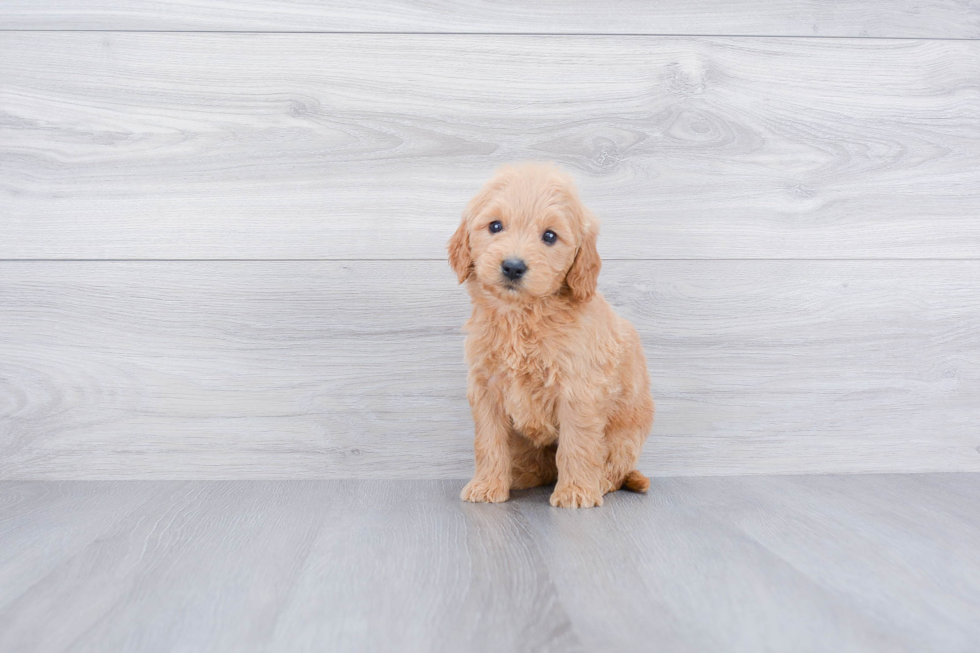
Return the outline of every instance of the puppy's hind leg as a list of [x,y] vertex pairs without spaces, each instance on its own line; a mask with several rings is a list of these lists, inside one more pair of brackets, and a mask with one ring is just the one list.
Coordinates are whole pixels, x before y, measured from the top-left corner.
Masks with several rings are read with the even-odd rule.
[[510,446],[513,464],[512,473],[512,489],[525,489],[553,483],[557,480],[558,473],[556,462],[557,445],[550,445],[543,447],[538,447],[526,438],[517,433],[512,433],[510,440]]
[[631,491],[639,493],[646,493],[650,486],[650,479],[637,470],[635,469],[627,473],[622,486],[623,487]]
[[649,489],[650,483],[649,479],[635,468],[643,445],[652,426],[653,416],[652,400],[648,406],[643,406],[638,418],[625,421],[618,420],[607,425],[605,436],[607,446],[606,475],[604,492],[611,492],[624,488],[636,492],[644,493]]

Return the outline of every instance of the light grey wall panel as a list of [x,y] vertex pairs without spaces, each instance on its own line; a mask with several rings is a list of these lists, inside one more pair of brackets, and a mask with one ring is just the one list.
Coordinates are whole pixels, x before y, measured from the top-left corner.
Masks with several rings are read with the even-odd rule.
[[[466,400],[461,328],[469,303],[444,261],[274,262],[6,262],[0,269],[0,478],[453,478],[467,476],[472,466],[471,424]],[[659,475],[889,471],[980,471],[977,401],[980,389],[980,261],[665,261],[606,263],[600,286],[622,313],[639,325],[660,410],[640,468]]]
[[349,31],[696,34],[980,38],[980,8],[969,0],[936,0],[929,2],[897,2],[882,0],[700,0],[696,2],[651,2],[642,0],[551,2],[464,0],[442,0],[422,2],[403,0],[321,2],[314,0],[237,0],[233,3],[210,0],[183,0],[179,3],[148,0],[7,0],[0,15],[0,29],[128,30]]
[[980,245],[980,43],[971,41],[273,34],[6,33],[0,43],[0,258],[440,258],[463,205],[496,165],[526,158],[557,160],[580,178],[584,198],[606,222],[601,251],[611,258],[788,258],[977,257]]

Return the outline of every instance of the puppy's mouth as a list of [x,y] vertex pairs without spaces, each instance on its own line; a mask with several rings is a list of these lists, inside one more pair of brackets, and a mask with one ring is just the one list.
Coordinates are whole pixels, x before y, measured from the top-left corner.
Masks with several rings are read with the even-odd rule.
[[502,278],[501,283],[502,287],[509,292],[516,293],[520,293],[523,289],[521,280],[511,280],[506,278]]

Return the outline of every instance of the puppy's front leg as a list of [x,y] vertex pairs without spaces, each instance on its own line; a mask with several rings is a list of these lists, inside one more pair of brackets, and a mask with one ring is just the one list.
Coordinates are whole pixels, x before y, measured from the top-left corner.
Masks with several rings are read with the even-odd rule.
[[552,506],[567,508],[583,508],[603,505],[602,482],[604,478],[604,421],[598,416],[593,403],[588,401],[576,401],[563,398],[558,405],[559,435],[556,459],[558,471],[558,480],[550,501]]
[[469,395],[475,426],[475,447],[476,469],[473,479],[462,489],[461,499],[471,502],[503,502],[509,498],[512,470],[512,458],[509,446],[509,420],[504,412],[499,394],[494,392],[483,383],[471,382]]

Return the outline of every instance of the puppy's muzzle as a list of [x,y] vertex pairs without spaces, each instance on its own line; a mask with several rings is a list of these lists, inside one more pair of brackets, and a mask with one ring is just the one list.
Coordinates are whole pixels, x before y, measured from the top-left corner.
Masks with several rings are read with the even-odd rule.
[[524,260],[514,258],[510,258],[502,262],[501,267],[501,272],[505,278],[512,282],[517,282],[523,277],[527,270],[527,266]]

